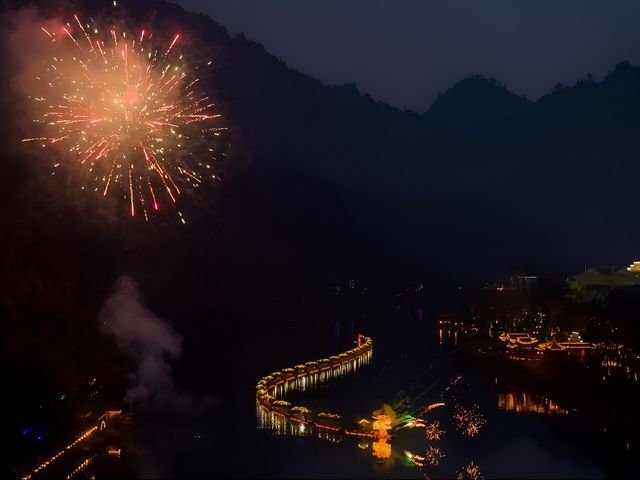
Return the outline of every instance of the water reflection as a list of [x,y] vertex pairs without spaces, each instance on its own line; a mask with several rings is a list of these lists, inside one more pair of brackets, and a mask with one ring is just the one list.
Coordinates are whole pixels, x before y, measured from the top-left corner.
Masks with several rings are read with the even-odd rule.
[[550,415],[566,415],[569,413],[567,409],[562,408],[552,400],[541,395],[521,392],[498,393],[498,408],[501,410],[510,411],[518,413],[534,413]]
[[[444,436],[444,430],[437,419],[426,425],[431,411],[446,405],[443,401],[420,406],[413,414],[419,412],[416,418],[409,412],[399,417],[391,407],[385,404],[368,419],[363,418],[353,426],[346,426],[340,414],[323,412],[316,413],[305,407],[292,405],[285,400],[289,392],[310,390],[332,379],[352,373],[371,361],[371,339],[361,336],[358,341],[358,347],[342,354],[275,372],[261,379],[256,386],[256,402],[257,426],[279,435],[304,436],[315,435],[322,440],[339,443],[349,436],[358,438],[358,448],[367,449],[371,444],[371,454],[377,460],[384,463],[393,463],[392,437],[404,429],[425,428],[425,436],[434,442]],[[464,408],[456,404],[455,413],[452,418],[463,435],[475,436],[484,424],[484,419],[476,406]],[[405,451],[405,456],[416,466],[423,467],[425,463],[436,467],[445,455],[439,446],[428,445],[424,457]],[[450,389],[456,387],[460,379],[459,375],[452,379],[443,394],[453,395]]]
[[[286,435],[310,435],[314,432],[333,432],[356,436],[374,436],[371,430],[365,431],[367,424],[359,423],[357,427],[349,429],[342,424],[342,416],[336,413],[320,412],[316,414],[304,406],[294,406],[285,400],[289,392],[310,390],[331,380],[355,372],[372,360],[372,339],[359,334],[356,341],[357,347],[340,354],[288,368],[263,377],[256,386],[257,423],[259,428],[268,429],[277,434]],[[372,426],[374,433],[376,428]]]
[[630,381],[637,382],[640,369],[640,356],[631,349],[611,342],[597,343],[584,342],[576,333],[569,341],[559,342],[554,338],[548,342],[542,342],[526,333],[520,332],[506,332],[497,337],[506,346],[505,358],[512,360],[528,361],[563,362],[572,362],[601,371],[603,380],[616,376]]
[[83,461],[70,473],[67,475],[66,479],[69,480],[79,475],[86,470],[95,459],[97,456],[97,454],[94,454]]
[[372,445],[373,455],[376,459],[383,461],[391,457],[392,450],[391,445],[388,437],[387,437],[377,439]]
[[[447,430],[454,431],[463,436],[476,437],[487,423],[478,405],[464,406],[459,403],[461,391],[466,391],[469,387],[465,382],[461,382],[462,376],[458,374],[452,378],[442,392],[441,396],[444,401],[429,404],[422,409],[415,419],[407,422],[403,428],[415,429],[420,428],[424,429],[425,438],[428,442],[419,451],[403,450],[405,461],[416,468],[427,478],[434,474],[440,477],[453,474],[450,469],[446,474],[442,469],[444,463],[448,463],[445,469],[459,463],[457,458],[449,462],[443,462],[446,456],[445,446],[441,441],[445,435]],[[473,462],[455,472],[456,478],[482,478],[479,468]],[[453,445],[449,439],[448,446]],[[452,457],[459,457],[455,453]],[[432,417],[437,415],[438,419]]]
[[[531,422],[531,419],[496,413],[494,407],[487,410],[487,404],[495,406],[495,392],[484,402],[482,390],[471,393],[472,384],[466,377],[463,382],[456,363],[455,370],[448,370],[435,381],[431,381],[431,373],[423,373],[414,391],[409,392],[409,401],[406,406],[395,408],[400,418],[407,423],[405,431],[397,426],[389,430],[393,439],[372,435],[374,419],[370,417],[352,428],[345,427],[342,417],[323,417],[312,412],[296,412],[291,404],[275,404],[279,400],[294,402],[297,397],[290,392],[311,390],[337,377],[357,371],[361,364],[347,362],[335,370],[310,373],[322,363],[311,362],[282,372],[296,375],[286,382],[276,384],[276,374],[267,383],[274,386],[266,391],[271,397],[272,411],[257,404],[258,426],[272,431],[280,435],[313,436],[332,443],[350,445],[351,454],[342,447],[337,454],[350,461],[349,455],[361,454],[385,464],[384,467],[371,462],[375,472],[385,471],[390,476],[397,475],[404,479],[408,474],[393,469],[404,468],[416,468],[415,474],[439,478],[482,478],[483,472],[492,476],[513,468],[512,463],[502,464],[489,463],[486,450],[500,443],[494,439],[502,435],[510,443],[509,435],[520,435],[520,429],[515,433],[503,424],[516,425],[520,422]],[[502,385],[498,400],[499,410],[521,413],[529,412],[550,415],[566,415],[567,411],[543,396],[512,391]],[[441,345],[456,346],[459,342],[476,339],[480,336],[469,328],[458,330],[455,325],[437,325],[435,335],[430,332],[430,347],[435,347],[434,336]],[[478,402],[492,425],[493,432],[484,433],[485,419],[479,407],[466,402]],[[470,436],[483,444],[475,451],[469,452]],[[385,375],[402,375],[405,365],[401,364]],[[492,366],[503,359],[493,359],[504,354],[500,350],[489,358]],[[563,352],[563,357],[579,358],[580,352]],[[438,355],[450,349],[431,348]],[[363,435],[350,441],[348,435]],[[442,401],[425,406],[425,401]],[[610,362],[609,368],[619,368]],[[514,364],[505,358],[505,364]],[[449,385],[442,384],[451,378]],[[537,462],[541,452],[532,462]],[[411,424],[410,415],[415,416]]]
[[454,347],[458,345],[458,335],[459,335],[457,327],[438,327],[438,339],[440,345],[450,345],[454,346]]

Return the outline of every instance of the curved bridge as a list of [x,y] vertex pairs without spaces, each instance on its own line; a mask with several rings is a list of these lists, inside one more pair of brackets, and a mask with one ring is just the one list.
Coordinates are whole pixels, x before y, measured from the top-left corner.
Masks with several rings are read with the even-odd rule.
[[354,348],[334,356],[283,369],[266,376],[259,380],[256,386],[256,399],[258,422],[261,427],[271,427],[281,434],[304,435],[311,433],[311,428],[317,428],[319,433],[323,432],[375,438],[386,435],[387,424],[382,417],[371,423],[366,420],[361,421],[359,425],[349,429],[343,425],[341,414],[322,412],[315,413],[303,405],[293,405],[281,398],[290,391],[311,389],[316,385],[352,372],[371,361],[373,345],[372,338],[359,334]]

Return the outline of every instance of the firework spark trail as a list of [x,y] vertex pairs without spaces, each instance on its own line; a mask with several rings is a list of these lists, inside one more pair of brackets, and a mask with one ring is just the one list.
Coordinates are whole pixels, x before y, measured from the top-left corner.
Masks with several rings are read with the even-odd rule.
[[416,467],[420,468],[424,467],[424,465],[425,457],[418,455],[406,450],[402,451],[407,459],[408,458]]
[[438,403],[434,403],[427,405],[422,411],[422,415],[426,414],[432,410],[436,408],[444,406],[446,404],[443,402],[436,402]]
[[149,43],[152,35],[144,29],[136,36],[118,32],[115,27],[104,28],[97,24],[84,23],[78,15],[73,15],[74,22],[67,22],[59,32],[41,27],[44,40],[50,43],[55,53],[46,61],[46,71],[35,77],[46,93],[39,92],[31,97],[38,103],[38,117],[33,121],[47,131],[31,138],[24,138],[22,142],[37,142],[47,146],[59,143],[76,158],[74,164],[85,176],[84,182],[96,183],[92,189],[106,195],[118,186],[122,195],[127,201],[132,217],[139,211],[148,219],[148,207],[159,211],[162,201],[157,192],[165,191],[168,203],[177,203],[177,197],[190,187],[196,188],[207,178],[218,178],[211,174],[212,164],[216,159],[215,139],[225,128],[210,124],[221,116],[211,110],[214,105],[208,96],[195,90],[200,78],[192,78],[182,61],[183,56],[177,54],[180,37],[177,33],[160,56],[156,47]]

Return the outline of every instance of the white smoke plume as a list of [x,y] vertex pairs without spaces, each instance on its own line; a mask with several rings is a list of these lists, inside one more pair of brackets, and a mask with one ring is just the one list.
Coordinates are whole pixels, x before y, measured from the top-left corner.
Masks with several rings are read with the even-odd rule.
[[113,292],[103,304],[99,316],[102,332],[114,336],[119,348],[133,361],[137,364],[137,371],[129,375],[133,383],[123,399],[132,409],[156,414],[179,413],[204,414],[212,405],[212,398],[207,398],[196,402],[191,395],[177,391],[170,362],[179,358],[182,352],[182,338],[167,321],[157,316],[144,305],[138,285],[130,277],[122,276],[115,283]]

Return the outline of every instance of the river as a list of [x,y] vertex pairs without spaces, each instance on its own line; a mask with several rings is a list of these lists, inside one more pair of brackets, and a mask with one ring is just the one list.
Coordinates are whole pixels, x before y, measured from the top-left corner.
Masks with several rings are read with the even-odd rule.
[[[609,397],[602,385],[593,390],[573,369],[541,362],[516,362],[501,357],[481,358],[461,354],[457,347],[464,337],[437,329],[438,312],[436,308],[396,306],[374,314],[350,311],[324,322],[266,324],[253,330],[239,325],[209,324],[202,335],[202,324],[184,332],[186,353],[179,366],[180,387],[195,396],[214,393],[214,407],[204,415],[187,412],[165,417],[135,415],[135,427],[123,440],[117,463],[99,462],[92,473],[149,478],[239,477],[290,478],[506,478],[603,478],[628,475],[634,468],[633,456],[637,444],[632,429],[621,428],[616,422],[623,423],[611,405],[591,409],[588,397],[597,403]],[[358,331],[374,338],[372,361],[353,372],[304,391],[288,392],[286,399],[316,411],[339,412],[349,425],[368,419],[386,403],[393,408],[392,414],[412,413],[438,434],[429,438],[424,427],[399,429],[390,440],[376,445],[375,439],[323,434],[311,428],[293,435],[261,427],[256,412],[255,383],[270,372],[351,349]],[[445,403],[423,414],[424,407],[436,403]],[[631,413],[632,397],[624,407]],[[632,426],[637,416],[628,414]]]

